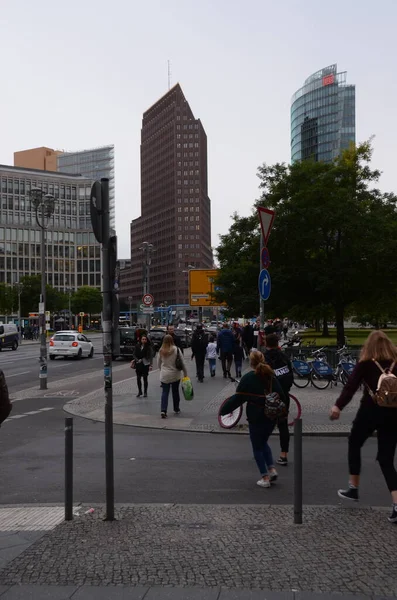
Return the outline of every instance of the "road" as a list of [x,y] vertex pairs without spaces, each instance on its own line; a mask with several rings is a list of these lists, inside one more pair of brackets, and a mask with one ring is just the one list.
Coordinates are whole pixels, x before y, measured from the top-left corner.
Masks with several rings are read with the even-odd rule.
[[[5,348],[0,354],[0,368],[4,371],[11,394],[38,384],[40,343],[22,343],[16,352]],[[94,346],[94,357],[90,359],[85,358],[78,360],[71,358],[66,359],[58,358],[54,361],[48,360],[48,380],[49,384],[53,381],[73,375],[83,375],[90,372],[101,369],[103,363],[102,346],[102,335],[94,335],[90,338]]]
[[[254,504],[258,503],[291,504],[293,500],[293,467],[280,468],[280,481],[268,491],[255,486],[258,476],[251,454],[249,439],[247,435],[186,433],[115,426],[115,498],[118,503],[142,502],[165,503],[233,503]],[[18,417],[3,424],[0,430],[1,481],[0,504],[15,503],[61,503],[64,497],[63,484],[64,444],[63,431],[65,414],[63,410],[64,398],[28,398],[15,403],[13,415]],[[346,456],[347,438],[313,438],[304,439],[304,501],[308,504],[339,504],[335,489],[346,484],[347,476]],[[74,418],[75,502],[99,503],[105,500],[104,437],[104,425],[79,418]],[[363,468],[362,503],[379,506],[389,504],[389,496],[375,460],[376,440],[370,440],[363,451]],[[276,455],[279,442],[273,438],[272,445]]]

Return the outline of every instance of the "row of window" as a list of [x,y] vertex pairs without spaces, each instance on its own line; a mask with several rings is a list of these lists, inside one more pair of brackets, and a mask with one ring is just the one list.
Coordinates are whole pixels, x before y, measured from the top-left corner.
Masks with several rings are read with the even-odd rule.
[[[184,130],[190,129],[188,130],[197,129],[199,128],[199,127],[198,123],[193,124],[185,125],[183,127]],[[178,123],[176,126],[177,131],[181,129],[181,127]],[[178,117],[177,115],[177,120],[179,120]]]
[[[67,229],[91,229],[91,222],[90,217],[82,217],[78,218],[74,217],[60,217],[56,215],[51,218],[50,225],[52,227]],[[28,214],[11,212],[0,212],[0,223],[4,225],[13,225],[32,226],[36,218]]]
[[[194,203],[198,204],[200,202],[200,198],[196,197],[197,198],[185,198],[183,199],[183,203],[187,204],[188,203]],[[182,198],[177,198],[177,203],[181,204],[182,202]]]
[[[195,206],[190,206],[190,209],[187,205],[187,207],[184,207],[184,212],[200,212],[200,208],[199,206],[193,207]],[[178,207],[177,210],[178,213],[182,212],[182,207]]]
[[89,199],[91,191],[91,184],[79,185],[80,186],[55,183],[43,182],[41,181],[13,178],[3,176],[1,179],[1,192],[16,195],[16,196],[23,195],[29,196],[30,192],[32,188],[39,188],[46,194],[51,194],[57,199],[66,200]]
[[[79,246],[86,246],[89,244],[96,244],[95,237],[92,232],[68,232],[47,230],[46,233],[46,242],[64,243],[75,243]],[[24,230],[20,229],[6,228],[0,227],[0,241],[4,240],[6,241],[33,242],[37,243],[41,241],[41,230],[26,229]],[[96,247],[100,253],[100,246],[96,246]]]
[[[200,218],[199,216],[193,217],[195,216],[185,216],[184,219],[185,222],[191,221],[189,222],[196,221],[200,222]],[[178,222],[180,222],[182,221],[182,217],[177,217]]]
[[197,139],[199,138],[199,134],[195,133],[197,134],[177,134],[176,137],[178,139],[193,139],[193,137]]
[[178,249],[180,249],[180,250],[184,248],[187,249],[191,248],[192,249],[197,248],[195,249],[199,249],[201,248],[201,244],[191,244],[185,243],[184,245],[182,244],[178,244]]
[[[56,201],[54,207],[54,213],[62,215],[90,215],[90,204],[87,202],[78,202]],[[35,209],[29,197],[25,197],[7,196],[3,194],[1,197],[1,209],[6,210],[25,211],[34,213]]]
[[[190,175],[191,176],[196,175],[196,176],[200,174],[199,170],[198,169],[196,170],[184,171],[183,174],[185,177]],[[182,176],[182,171],[177,170],[177,176]]]

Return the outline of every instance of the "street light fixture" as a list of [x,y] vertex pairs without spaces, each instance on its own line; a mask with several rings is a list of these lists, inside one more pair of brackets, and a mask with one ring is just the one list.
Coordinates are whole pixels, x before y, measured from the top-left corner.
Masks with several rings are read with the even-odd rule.
[[40,347],[40,356],[39,360],[40,368],[39,372],[40,388],[42,390],[47,389],[47,358],[46,335],[46,274],[45,251],[45,233],[55,209],[55,198],[50,194],[46,194],[39,188],[32,188],[29,194],[31,200],[35,211],[36,221],[41,230],[41,294],[39,306]]
[[21,320],[21,296],[23,289],[23,284],[19,282],[15,282],[15,284],[14,285],[17,291],[18,297],[18,318],[19,338],[19,344],[23,343],[22,342]]

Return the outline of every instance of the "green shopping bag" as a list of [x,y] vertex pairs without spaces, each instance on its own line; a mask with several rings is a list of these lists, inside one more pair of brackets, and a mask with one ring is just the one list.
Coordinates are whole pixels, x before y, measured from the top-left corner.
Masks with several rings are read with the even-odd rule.
[[186,401],[190,401],[193,399],[194,395],[193,387],[191,379],[188,377],[184,377],[182,380],[182,390],[184,397]]

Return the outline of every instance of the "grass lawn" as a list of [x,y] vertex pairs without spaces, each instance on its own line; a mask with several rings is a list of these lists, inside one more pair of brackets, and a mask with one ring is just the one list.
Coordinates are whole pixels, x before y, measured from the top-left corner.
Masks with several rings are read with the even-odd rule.
[[[309,341],[317,340],[314,345],[319,347],[322,346],[336,345],[336,329],[329,328],[330,337],[322,337],[321,333],[316,333],[314,329],[307,329],[302,335],[304,345]],[[373,329],[345,329],[345,335],[348,341],[348,345],[363,345],[366,339]],[[397,329],[385,329],[384,331],[397,346]]]

